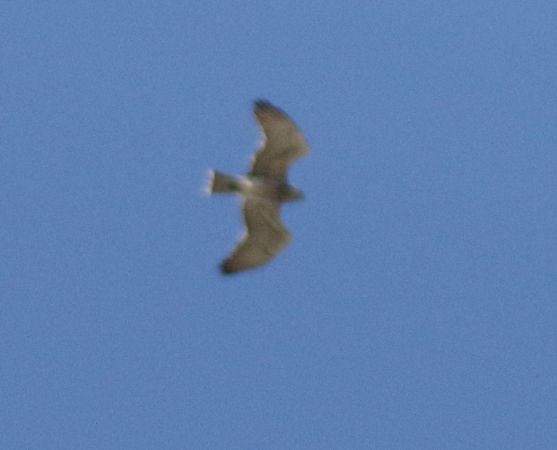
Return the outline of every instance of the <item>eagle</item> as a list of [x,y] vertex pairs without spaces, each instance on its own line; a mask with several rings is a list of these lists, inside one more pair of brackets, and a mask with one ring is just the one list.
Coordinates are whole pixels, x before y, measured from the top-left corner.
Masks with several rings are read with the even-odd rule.
[[261,128],[263,135],[263,142],[253,157],[250,169],[246,176],[232,176],[211,169],[208,190],[210,194],[232,193],[242,196],[242,210],[246,230],[242,238],[232,252],[220,265],[220,269],[223,274],[232,274],[258,267],[270,261],[290,243],[292,238],[290,233],[281,220],[280,211],[282,203],[300,200],[304,197],[303,192],[289,183],[287,177],[288,169],[295,160],[309,153],[310,149],[302,133],[295,123],[284,111],[265,100],[256,100],[253,104],[253,113]]

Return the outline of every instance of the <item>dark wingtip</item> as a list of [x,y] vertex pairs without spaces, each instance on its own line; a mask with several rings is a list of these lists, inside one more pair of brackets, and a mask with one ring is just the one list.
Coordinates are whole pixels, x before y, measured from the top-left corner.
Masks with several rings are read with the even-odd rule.
[[219,266],[219,268],[220,270],[223,275],[230,275],[236,272],[231,268],[228,260],[223,260]]
[[272,114],[277,114],[282,115],[288,118],[287,113],[282,109],[276,106],[269,101],[262,99],[256,99],[254,102],[254,112],[256,113],[260,112]]
[[264,109],[275,108],[272,104],[272,103],[267,100],[258,98],[254,101],[254,105],[255,109]]

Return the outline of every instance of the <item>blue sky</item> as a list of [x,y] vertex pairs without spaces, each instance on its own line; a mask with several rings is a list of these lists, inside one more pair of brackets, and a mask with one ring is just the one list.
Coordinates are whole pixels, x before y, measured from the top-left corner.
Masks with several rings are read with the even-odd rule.
[[[0,390],[2,394],[0,449],[557,449],[557,199],[557,5],[551,1],[477,1],[218,2],[214,1],[112,2],[4,2],[1,8],[0,225]],[[243,229],[238,200],[203,196],[202,190],[208,168],[244,174],[259,138],[250,103],[261,96],[284,108],[302,128],[314,152],[291,170],[291,181],[306,192],[306,201],[284,207],[284,219],[295,240],[276,260],[261,270],[225,278],[216,269]]]

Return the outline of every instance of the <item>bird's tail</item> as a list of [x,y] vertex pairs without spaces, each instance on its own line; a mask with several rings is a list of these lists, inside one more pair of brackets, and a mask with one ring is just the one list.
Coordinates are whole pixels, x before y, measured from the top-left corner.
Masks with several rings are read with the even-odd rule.
[[209,176],[209,182],[207,188],[208,194],[219,193],[232,193],[240,191],[240,184],[237,178],[225,174],[217,171],[210,171]]

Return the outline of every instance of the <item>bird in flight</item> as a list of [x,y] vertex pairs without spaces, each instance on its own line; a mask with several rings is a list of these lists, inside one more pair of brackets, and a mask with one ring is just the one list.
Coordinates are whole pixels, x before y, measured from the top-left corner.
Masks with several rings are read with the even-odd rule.
[[271,260],[291,242],[291,235],[282,222],[280,216],[281,203],[303,199],[303,192],[288,183],[287,174],[290,165],[297,159],[309,153],[310,149],[298,127],[286,113],[265,100],[255,100],[253,111],[263,133],[263,143],[253,158],[250,170],[246,176],[232,176],[216,171],[211,171],[208,189],[208,193],[234,193],[243,197],[242,209],[246,230],[244,235],[230,255],[220,264],[222,274],[231,274],[261,266]]

